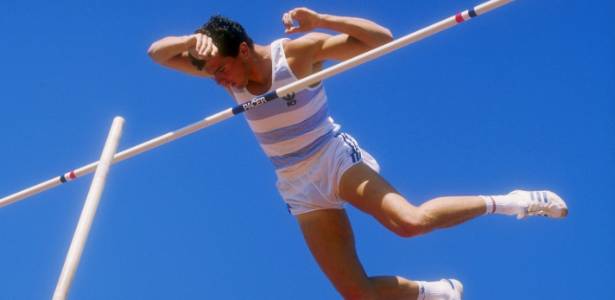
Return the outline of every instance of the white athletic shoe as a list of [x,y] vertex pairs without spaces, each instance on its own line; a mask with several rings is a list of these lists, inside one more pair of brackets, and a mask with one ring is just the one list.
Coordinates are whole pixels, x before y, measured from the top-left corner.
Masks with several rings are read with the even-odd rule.
[[524,200],[526,206],[524,212],[517,214],[517,219],[523,219],[529,216],[543,216],[553,218],[563,218],[567,216],[568,212],[567,206],[563,199],[556,194],[550,191],[531,191],[515,190],[509,194],[512,195],[517,195]]
[[422,281],[418,281],[419,285],[419,291],[418,300],[462,300],[463,292],[463,285],[458,280],[454,279],[440,279],[442,280],[428,282]]
[[446,281],[452,287],[451,294],[449,300],[462,300],[463,292],[463,286],[461,282],[455,279],[443,279],[440,281]]

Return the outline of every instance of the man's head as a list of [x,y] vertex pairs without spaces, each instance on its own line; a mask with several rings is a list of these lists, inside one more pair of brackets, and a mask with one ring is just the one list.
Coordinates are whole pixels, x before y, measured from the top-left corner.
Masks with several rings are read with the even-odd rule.
[[210,59],[207,60],[205,65],[206,71],[212,75],[217,83],[226,87],[231,86],[244,86],[248,83],[247,70],[247,63],[250,56],[250,52],[255,48],[252,40],[247,34],[244,28],[238,23],[223,16],[217,15],[211,17],[209,21],[194,32],[199,33],[209,36],[218,50],[218,54]]

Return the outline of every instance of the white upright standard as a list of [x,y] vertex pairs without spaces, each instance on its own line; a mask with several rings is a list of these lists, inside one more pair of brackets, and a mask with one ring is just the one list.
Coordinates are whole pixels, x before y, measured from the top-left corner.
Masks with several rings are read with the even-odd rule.
[[114,156],[117,150],[120,137],[121,137],[124,119],[120,117],[115,117],[109,133],[91,185],[77,226],[59,279],[53,296],[53,300],[62,300],[66,299],[71,284],[82,254],[103,190],[108,172]]

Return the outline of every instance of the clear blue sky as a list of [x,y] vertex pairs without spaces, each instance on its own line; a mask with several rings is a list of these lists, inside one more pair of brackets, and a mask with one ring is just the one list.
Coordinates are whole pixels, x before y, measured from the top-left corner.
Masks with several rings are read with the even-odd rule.
[[[518,188],[555,190],[568,201],[571,216],[563,221],[532,219],[520,222],[503,216],[487,216],[452,229],[413,239],[399,238],[359,211],[348,208],[355,231],[359,254],[369,274],[397,274],[423,281],[455,276],[464,282],[468,300],[615,299],[615,149],[615,30],[612,17],[614,1],[531,1],[523,0],[326,81],[333,117],[381,162],[383,175],[416,204],[441,195],[505,193]],[[166,35],[190,33],[213,13],[222,13],[242,22],[257,43],[267,43],[283,35],[281,13],[300,5],[328,13],[366,17],[388,27],[398,37],[480,3],[473,1],[181,1],[29,1],[3,0],[0,4],[0,100],[0,135],[4,139],[0,152],[0,195],[4,196],[97,159],[114,115],[126,117],[121,150],[191,123],[233,105],[228,95],[208,80],[193,78],[156,66],[145,54],[151,42]],[[238,117],[113,167],[71,293],[72,299],[335,299],[339,297],[318,268],[304,244],[298,228],[275,189],[273,169],[250,132],[243,117]],[[51,297],[90,182],[90,176],[0,210],[0,299],[46,299]]]

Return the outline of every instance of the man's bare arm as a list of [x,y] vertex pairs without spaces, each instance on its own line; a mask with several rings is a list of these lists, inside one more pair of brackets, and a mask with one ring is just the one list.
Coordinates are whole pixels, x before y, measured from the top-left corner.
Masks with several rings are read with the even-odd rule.
[[156,62],[164,66],[189,74],[197,76],[206,77],[211,76],[204,69],[206,59],[218,53],[217,49],[209,37],[202,34],[195,34],[184,36],[169,36],[161,39],[153,43],[148,50],[148,55]]
[[[304,48],[305,54],[311,55],[315,63],[321,62],[325,60],[344,60],[386,43],[393,39],[390,31],[384,27],[366,19],[320,14],[306,8],[296,8],[283,15],[283,22],[286,28],[286,33],[308,32],[318,28],[328,29],[334,31],[340,32],[342,34],[332,36],[324,33],[310,33],[296,40],[295,45],[290,44],[292,52],[292,46],[297,46],[294,48]],[[293,25],[293,21],[298,22],[297,26]]]

